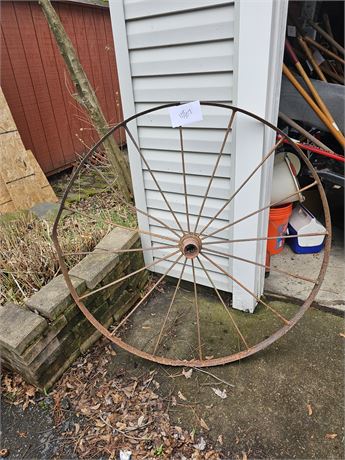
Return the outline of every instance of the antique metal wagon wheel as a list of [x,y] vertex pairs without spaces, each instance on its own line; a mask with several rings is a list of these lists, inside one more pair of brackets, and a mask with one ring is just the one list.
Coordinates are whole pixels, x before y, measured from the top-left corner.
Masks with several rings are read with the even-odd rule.
[[[306,156],[281,130],[254,114],[239,108],[222,104],[202,102],[202,106],[207,106],[228,111],[229,115],[227,128],[222,133],[212,172],[209,177],[198,215],[193,217],[193,226],[190,218],[188,184],[186,180],[186,164],[184,148],[183,129],[174,130],[180,142],[181,188],[184,192],[186,226],[180,222],[153,170],[135,140],[128,126],[131,121],[160,110],[165,110],[177,104],[168,104],[138,113],[112,128],[86,155],[73,175],[64,195],[53,229],[53,239],[58,255],[61,270],[74,300],[89,321],[106,337],[115,344],[140,357],[166,365],[200,367],[220,365],[242,359],[264,349],[288,332],[301,318],[314,300],[324,277],[329,257],[331,238],[330,216],[326,196],[319,178]],[[59,225],[68,195],[80,172],[107,137],[120,129],[126,129],[128,141],[133,143],[162,200],[174,221],[172,225],[147,212],[130,205],[135,212],[150,218],[165,231],[158,235],[164,246],[154,243],[146,247],[117,251],[121,252],[148,251],[154,253],[163,247],[169,252],[163,257],[156,256],[147,266],[114,280],[96,291],[106,289],[140,271],[163,262],[168,268],[149,288],[143,298],[109,331],[89,312],[84,303],[84,298],[95,294],[95,291],[79,296],[71,282],[58,236]],[[324,250],[320,258],[320,265],[317,276],[305,276],[302,265],[299,273],[271,266],[271,272],[277,272],[308,286],[309,293],[302,305],[297,305],[292,309],[281,307],[263,297],[259,297],[214,260],[220,255],[236,259],[235,255],[218,251],[219,243],[242,244],[246,241],[268,240],[267,235],[246,239],[228,240],[224,238],[213,240],[218,233],[270,208],[270,203],[241,218],[213,231],[209,227],[263,166],[282,144],[284,139],[310,172],[311,183],[299,189],[300,193],[312,188],[318,191],[323,208],[326,229]],[[204,215],[205,205],[228,139],[237,113],[248,117],[276,132],[276,142],[262,158],[262,160],[242,183],[239,188],[228,197],[222,207],[202,225],[200,220]],[[127,340],[127,325],[141,328],[141,319],[136,322],[135,318],[147,305],[149,296],[170,273],[173,267],[179,267],[176,286],[171,292],[167,306],[156,309],[154,323],[147,341],[138,343]],[[256,299],[259,305],[253,315],[235,310],[226,302],[224,293],[217,289],[214,279],[215,273],[224,275]],[[200,308],[201,302],[195,273],[197,269],[205,274],[214,294],[211,304]],[[193,294],[184,291],[181,281],[188,265],[193,277]],[[184,298],[182,306],[187,315],[180,322],[174,311],[181,288]],[[242,261],[265,269],[265,265],[252,260],[237,258]],[[158,236],[152,231],[135,228],[141,235]],[[183,355],[178,355],[174,343],[183,342]],[[264,330],[261,337],[257,333],[261,326]],[[281,200],[271,205],[278,205],[286,200]],[[315,236],[312,232],[303,237]],[[184,331],[179,338],[179,328]],[[190,327],[186,333],[186,322]],[[144,329],[139,334],[146,335]],[[210,336],[211,345],[207,345]]]

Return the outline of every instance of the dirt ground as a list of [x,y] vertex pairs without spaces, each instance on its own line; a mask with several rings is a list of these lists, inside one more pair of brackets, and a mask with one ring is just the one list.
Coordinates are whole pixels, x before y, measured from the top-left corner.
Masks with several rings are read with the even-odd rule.
[[[292,331],[265,350],[240,362],[220,367],[195,370],[186,374],[187,369],[167,367],[144,361],[117,348],[107,358],[105,379],[119,383],[119,378],[130,379],[144,379],[153,374],[154,391],[162,403],[163,411],[169,415],[171,425],[180,427],[191,435],[195,443],[206,442],[205,453],[210,449],[218,452],[219,458],[240,459],[270,458],[329,459],[343,459],[344,454],[344,323],[341,317],[311,308]],[[65,409],[67,415],[58,425],[54,417],[53,400],[50,396],[40,395],[41,400],[24,411],[20,405],[14,406],[3,399],[2,420],[2,448],[9,449],[9,458],[27,459],[78,458],[78,453],[67,441],[65,434],[80,418],[72,398]],[[169,297],[169,285],[163,293],[156,295],[143,311],[142,316],[137,315],[126,332],[126,337],[131,344],[140,341],[149,347],[152,333],[157,330],[157,311],[163,311]],[[220,316],[210,326],[209,334],[212,338],[208,352],[214,354],[225,345],[225,339],[231,335],[227,327],[217,328],[223,321]],[[265,311],[259,311],[257,320],[253,323],[253,317],[249,318],[246,331],[254,339],[258,323],[269,332],[273,320],[268,321]],[[167,454],[163,447],[156,448],[153,454],[135,456],[131,458],[192,458],[188,455]],[[172,356],[185,347],[183,340],[176,344],[172,333],[170,343],[165,343],[166,350]],[[201,296],[201,314],[207,314],[212,308],[212,301],[206,294]],[[295,311],[295,305],[275,303],[276,308],[288,315]],[[182,321],[185,336],[192,335],[193,322],[184,317]],[[193,295],[186,290],[181,305],[190,302]],[[88,458],[120,458],[118,449],[113,456],[105,455],[93,456]],[[200,449],[199,454],[193,458],[207,458]],[[91,367],[95,368],[95,358],[91,356]],[[95,379],[94,391],[100,388]],[[64,380],[58,384],[63,391]],[[90,411],[98,412],[97,406]],[[236,347],[235,341],[230,347]],[[120,369],[124,377],[119,376]]]

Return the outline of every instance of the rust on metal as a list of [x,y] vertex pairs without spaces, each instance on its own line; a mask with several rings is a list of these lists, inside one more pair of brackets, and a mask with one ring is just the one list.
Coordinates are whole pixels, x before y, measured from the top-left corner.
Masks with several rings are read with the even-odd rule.
[[[141,116],[180,104],[172,103],[149,109],[128,118],[115,126],[92,147],[75,170],[63,196],[53,227],[52,236],[63,276],[74,300],[89,322],[112,342],[127,351],[145,359],[165,365],[176,366],[205,367],[221,365],[242,359],[263,350],[284,335],[299,321],[315,299],[324,278],[329,258],[331,241],[331,223],[329,209],[325,193],[320,180],[309,160],[295,143],[278,128],[256,115],[240,108],[219,103],[201,102],[202,106],[208,106],[230,110],[231,114],[224,138],[194,225],[194,231],[191,232],[191,225],[183,138],[183,129],[179,129],[183,184],[187,222],[187,228],[181,223],[166,196],[128,127],[129,122]],[[213,257],[221,255],[240,260],[263,268],[267,265],[212,249],[212,245],[226,242],[230,244],[279,238],[262,236],[232,240],[218,237],[218,233],[239,223],[269,208],[273,204],[269,204],[208,234],[205,231],[245,185],[283,143],[287,143],[296,153],[309,171],[313,182],[297,191],[301,193],[313,187],[317,187],[323,207],[326,232],[305,234],[305,236],[325,235],[323,258],[318,276],[312,279],[305,276],[279,269],[274,270],[312,284],[309,295],[292,318],[287,319],[216,262]],[[146,229],[124,227],[107,220],[110,227],[118,227],[161,239],[166,243],[166,248],[171,251],[166,256],[159,258],[153,253],[164,246],[153,246],[136,249],[120,250],[116,252],[152,251],[153,262],[108,284],[79,297],[71,281],[58,236],[58,229],[63,210],[67,209],[66,200],[72,186],[84,166],[101,145],[106,138],[121,128],[124,128],[143,162],[154,181],[161,196],[178,227],[172,227],[162,220],[155,217],[151,213],[131,205],[133,210],[161,224],[163,232],[158,234]],[[225,203],[208,221],[201,231],[197,231],[212,182],[214,178],[237,112],[241,113],[261,123],[275,132],[281,137],[264,156],[262,160],[240,186]],[[163,261],[170,266],[128,314],[121,320],[112,333],[93,316],[83,302],[83,299],[155,265]],[[204,338],[201,334],[200,317],[196,269],[203,271],[221,303],[245,349],[228,355],[206,359],[203,355]],[[243,288],[282,322],[282,326],[268,337],[255,344],[249,344],[231,313],[231,308],[227,306],[212,278],[215,272],[223,274]],[[133,346],[116,334],[134,313],[140,308],[168,274],[184,260],[171,301],[162,322],[151,353]],[[167,329],[168,318],[172,316],[173,306],[187,267],[193,283],[197,348],[197,355],[193,359],[171,358],[158,354],[164,333]],[[213,267],[212,273],[203,262],[202,257]],[[208,241],[209,237],[217,235],[217,241]],[[173,232],[174,238],[167,236],[164,232]],[[77,209],[71,212],[80,213]]]

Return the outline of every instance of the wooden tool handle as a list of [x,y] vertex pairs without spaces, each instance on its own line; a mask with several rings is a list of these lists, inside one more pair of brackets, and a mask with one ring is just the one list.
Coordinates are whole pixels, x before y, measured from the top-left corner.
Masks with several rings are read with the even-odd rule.
[[284,63],[283,65],[283,73],[289,80],[297,90],[304,98],[316,114],[329,130],[337,140],[344,149],[345,145],[345,139],[341,132],[336,129],[335,128],[327,117],[316,104],[313,100],[301,85],[292,73]]
[[304,80],[306,84],[314,98],[319,107],[326,116],[337,131],[340,131],[337,125],[330,112],[315,88],[298,59],[291,46],[288,40],[286,38],[285,46],[291,58],[294,62],[297,69]]
[[321,80],[327,82],[327,80],[324,75],[318,64],[316,62],[308,46],[302,37],[298,37],[298,41],[306,56],[315,71]]
[[338,61],[344,65],[345,65],[345,60],[343,59],[339,56],[321,45],[315,41],[311,38],[307,36],[304,37],[304,38],[306,42],[310,43],[312,46],[318,49],[327,55]]
[[317,24],[312,21],[309,20],[308,23],[321,35],[333,46],[341,53],[344,55],[345,55],[345,50],[339,43],[335,41],[333,37],[326,32]]

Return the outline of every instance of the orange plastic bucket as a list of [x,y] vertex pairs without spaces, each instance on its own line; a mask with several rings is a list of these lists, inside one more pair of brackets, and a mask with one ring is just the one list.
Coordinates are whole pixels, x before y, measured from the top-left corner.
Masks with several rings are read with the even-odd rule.
[[284,236],[286,232],[288,224],[289,219],[292,212],[292,203],[270,208],[269,216],[268,237],[280,237],[273,239],[267,241],[267,252],[271,255],[280,253],[283,249],[284,245]]

